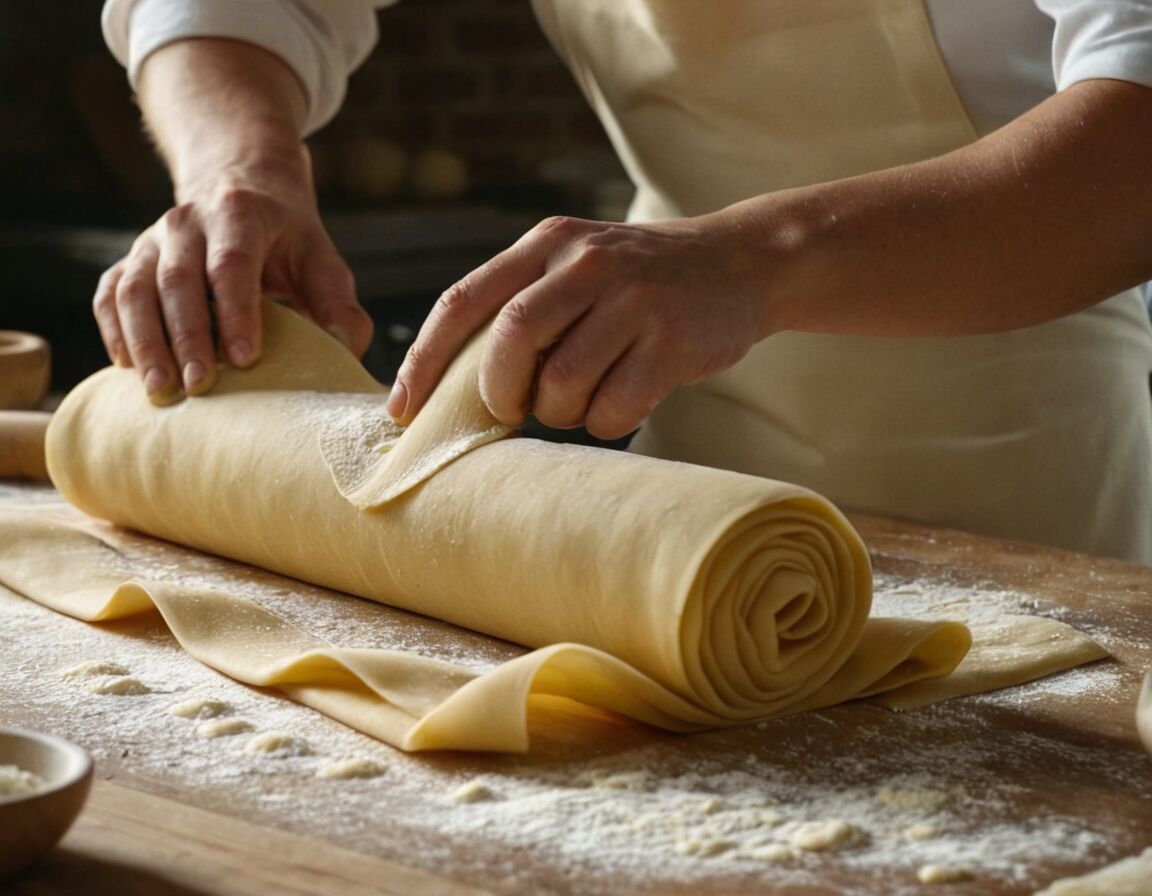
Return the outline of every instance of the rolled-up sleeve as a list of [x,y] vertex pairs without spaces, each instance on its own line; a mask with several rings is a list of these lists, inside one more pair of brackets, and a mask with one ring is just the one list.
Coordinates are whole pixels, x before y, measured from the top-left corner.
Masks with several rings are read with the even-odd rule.
[[1037,6],[1055,21],[1053,48],[1053,66],[1057,89],[1063,89],[1079,81],[1101,78],[1124,80],[1152,87],[1152,0],[1036,0]]
[[388,5],[395,0],[106,0],[101,17],[105,39],[114,56],[127,68],[131,83],[135,86],[142,63],[152,52],[173,41],[197,37],[222,37],[246,41],[274,53],[295,71],[305,90],[309,110],[304,133],[312,133],[330,120],[343,102],[348,76],[365,59],[377,40],[375,9]]

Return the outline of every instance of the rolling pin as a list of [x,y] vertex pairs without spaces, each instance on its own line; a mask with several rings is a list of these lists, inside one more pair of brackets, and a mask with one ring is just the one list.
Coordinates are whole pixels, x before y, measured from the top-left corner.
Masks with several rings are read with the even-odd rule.
[[49,387],[51,372],[50,348],[45,340],[31,333],[0,330],[0,478],[48,479],[45,456],[45,434],[51,414],[34,411],[43,399]]
[[1,410],[0,415],[0,478],[22,478],[48,481],[45,453],[45,434],[52,415],[46,412]]

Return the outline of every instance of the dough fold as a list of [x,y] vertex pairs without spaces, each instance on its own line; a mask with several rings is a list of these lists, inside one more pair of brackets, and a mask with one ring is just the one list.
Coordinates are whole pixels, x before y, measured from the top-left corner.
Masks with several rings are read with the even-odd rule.
[[[163,409],[150,406],[131,371],[109,368],[86,380],[61,404],[48,433],[48,467],[58,489],[83,512],[147,534],[471,628],[537,649],[483,674],[393,651],[343,649],[327,644],[236,595],[155,581],[124,581],[123,570],[99,560],[85,576],[68,560],[112,550],[93,529],[65,521],[41,521],[39,533],[13,521],[0,558],[0,578],[11,587],[77,618],[101,620],[157,607],[180,642],[197,658],[242,681],[281,688],[287,695],[405,749],[442,748],[520,750],[527,748],[526,705],[531,694],[577,701],[678,731],[738,724],[900,689],[951,673],[969,648],[970,635],[962,624],[934,621],[870,619],[871,575],[868,554],[849,522],[827,501],[806,489],[745,475],[590,448],[513,438],[487,412],[475,391],[479,340],[462,352],[415,425],[401,433],[382,411],[386,392],[335,341],[287,309],[265,304],[265,359],[251,371],[224,370],[214,393]],[[45,539],[72,546],[44,563]]]

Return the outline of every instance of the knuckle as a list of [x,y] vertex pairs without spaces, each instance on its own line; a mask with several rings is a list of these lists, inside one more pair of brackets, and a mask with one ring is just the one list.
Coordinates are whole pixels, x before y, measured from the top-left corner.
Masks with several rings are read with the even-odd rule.
[[609,247],[596,243],[585,242],[574,253],[570,266],[576,273],[594,275],[603,273],[612,267],[614,260],[614,253]]
[[100,317],[107,314],[114,306],[114,297],[115,291],[110,283],[108,283],[102,278],[92,299],[92,309],[96,316]]
[[138,273],[128,273],[119,282],[115,294],[115,305],[120,308],[132,310],[151,303],[151,291],[145,278]]
[[516,344],[529,340],[532,327],[531,317],[523,302],[513,300],[505,305],[492,323],[492,337],[499,342]]
[[466,277],[452,285],[440,295],[437,303],[441,314],[448,317],[454,317],[464,313],[465,309],[472,303],[472,292],[470,280]]
[[194,278],[189,270],[185,267],[174,264],[162,264],[157,271],[157,284],[161,291],[166,292],[183,290],[191,286]]
[[240,270],[251,267],[255,262],[256,257],[253,252],[238,246],[230,245],[216,248],[208,256],[206,268],[209,279],[214,281]]
[[533,230],[539,235],[564,238],[573,234],[579,227],[580,219],[563,215],[549,216],[538,223]]
[[167,229],[180,229],[186,226],[192,220],[195,215],[195,211],[192,203],[182,203],[167,210],[161,218],[161,222]]

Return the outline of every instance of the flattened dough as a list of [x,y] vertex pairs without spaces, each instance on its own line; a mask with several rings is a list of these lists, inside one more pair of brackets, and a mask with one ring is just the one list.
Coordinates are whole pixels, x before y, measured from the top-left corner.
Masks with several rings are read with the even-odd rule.
[[853,528],[824,498],[802,488],[746,475],[594,449],[514,438],[487,413],[475,389],[479,340],[460,355],[416,424],[401,434],[382,411],[385,392],[334,340],[286,309],[265,305],[265,360],[249,371],[224,370],[214,393],[167,408],[150,406],[131,371],[109,368],[81,384],[60,407],[48,434],[49,465],[55,484],[74,505],[91,514],[149,534],[442,619],[538,649],[480,676],[450,664],[394,651],[335,648],[235,595],[128,578],[95,528],[59,520],[1,520],[0,581],[78,619],[101,620],[156,608],[192,655],[241,681],[268,686],[405,749],[446,748],[516,750],[527,748],[526,708],[530,697],[561,698],[614,710],[674,731],[737,724],[899,689],[952,672],[969,646],[968,629],[951,622],[869,618],[871,578],[868,556]]

